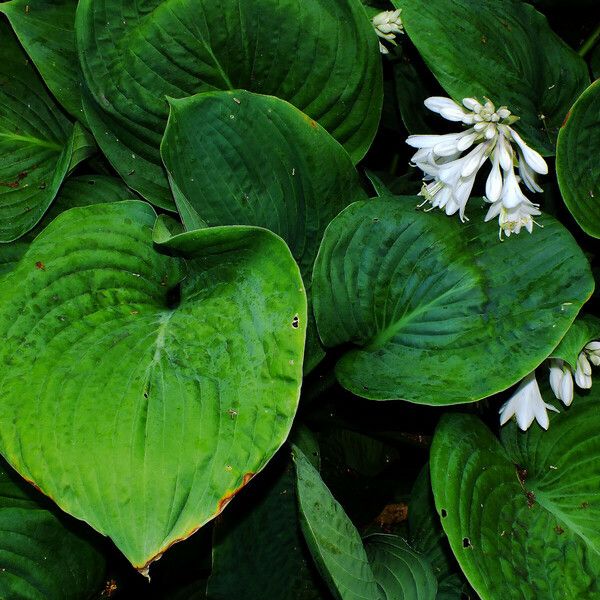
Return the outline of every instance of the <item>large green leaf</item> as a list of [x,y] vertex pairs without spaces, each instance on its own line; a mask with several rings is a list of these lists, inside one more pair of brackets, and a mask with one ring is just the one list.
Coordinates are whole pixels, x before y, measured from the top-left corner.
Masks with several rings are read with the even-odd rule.
[[78,120],[85,121],[81,101],[81,74],[75,46],[75,35],[74,28],[77,0],[11,0],[0,4],[0,11],[6,15],[20,41],[38,69],[48,87],[60,103]]
[[497,106],[505,105],[521,119],[515,126],[529,143],[541,152],[550,155],[554,153],[554,144],[558,130],[571,104],[590,82],[586,63],[550,29],[545,17],[528,4],[519,0],[480,0],[475,4],[470,0],[392,0],[402,11],[402,17],[407,33],[444,89],[459,103],[466,97],[489,97]]
[[583,230],[593,237],[600,238],[600,171],[598,151],[600,144],[600,80],[596,80],[580,97],[573,106],[559,134],[557,147],[556,168],[559,185],[565,204]]
[[[244,224],[262,226],[275,232],[287,242],[299,265],[304,279],[309,287],[313,265],[325,227],[349,203],[367,198],[357,172],[344,148],[311,118],[281,99],[238,90],[225,92],[210,92],[171,102],[171,111],[161,148],[164,163],[177,191],[175,195],[177,206],[186,226],[193,229],[195,212],[208,225]],[[323,356],[312,318],[307,339],[307,369],[312,368]]]
[[249,227],[205,228],[163,240],[164,255],[153,248],[152,231],[156,215],[149,205],[136,200],[71,209],[54,220],[35,240],[18,265],[3,281],[0,291],[0,335],[4,341],[0,353],[0,448],[11,464],[66,510],[110,537],[134,565],[143,571],[173,543],[185,538],[222,511],[235,493],[264,466],[286,438],[298,403],[306,320],[306,300],[298,267],[282,240],[267,230]]
[[297,495],[302,530],[318,569],[337,600],[382,600],[381,593],[368,560],[360,535],[340,505],[331,494],[318,472],[298,447],[294,446],[293,454],[297,476]]
[[265,472],[259,476],[244,493],[243,501],[222,515],[216,522],[213,552],[213,569],[208,585],[208,596],[213,600],[229,600],[236,598],[247,600],[320,600],[329,596],[323,594],[300,530],[293,471],[287,455],[277,457]]
[[29,247],[32,241],[56,216],[72,207],[83,206],[100,203],[113,202],[132,198],[133,192],[127,188],[121,180],[111,177],[98,175],[77,176],[66,180],[53,203],[40,222],[30,231],[22,237],[12,242],[0,245],[0,277],[13,269]]
[[44,496],[37,492],[7,467],[4,461],[0,460],[0,595],[3,600],[85,600],[100,589],[105,567],[104,559],[98,550],[82,536],[84,527],[59,512]]
[[512,599],[518,600],[596,598],[600,592],[600,439],[597,434],[600,423],[600,397],[594,387],[587,397],[576,394],[571,408],[550,416],[550,426],[547,432],[535,425],[525,434],[512,423],[504,429],[502,444],[475,416],[451,415],[444,417],[436,433],[431,452],[431,474],[436,505],[453,551],[469,581],[483,600]]
[[352,204],[328,226],[316,261],[313,278],[314,309],[319,333],[326,347],[354,343],[338,362],[335,370],[340,383],[355,394],[375,400],[403,399],[418,403],[435,405],[473,402],[509,387],[539,365],[554,349],[593,290],[594,284],[586,258],[566,229],[551,217],[543,216],[534,234],[522,234],[500,243],[495,226],[483,222],[483,212],[477,207],[468,225],[441,214],[416,211],[417,197],[388,197]]
[[90,95],[83,99],[86,115],[102,149],[128,184],[154,203],[166,207],[172,203],[159,153],[159,145],[166,124],[168,109],[166,97],[181,98],[201,92],[242,88],[283,98],[308,114],[338,139],[357,162],[365,154],[377,129],[382,100],[382,80],[377,38],[359,0],[225,0],[219,3],[208,0],[151,0],[142,4],[127,0],[83,0],[78,6],[76,30],[81,63]]
[[29,231],[41,218],[54,198],[70,165],[73,148],[73,127],[55,104],[7,26],[0,20],[0,143],[0,243],[13,241]]

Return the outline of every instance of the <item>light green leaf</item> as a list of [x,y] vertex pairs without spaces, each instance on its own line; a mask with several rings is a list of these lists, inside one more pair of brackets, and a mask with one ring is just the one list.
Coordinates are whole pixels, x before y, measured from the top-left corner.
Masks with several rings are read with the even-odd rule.
[[40,222],[30,231],[19,239],[9,243],[0,245],[0,277],[13,270],[18,262],[29,247],[32,241],[53,219],[66,210],[77,206],[118,201],[132,198],[133,194],[120,179],[98,175],[87,175],[67,179],[61,188],[55,200]]
[[155,215],[150,206],[136,200],[71,209],[54,220],[38,237],[0,288],[0,335],[4,341],[0,353],[0,450],[25,478],[33,481],[65,510],[110,537],[133,564],[142,572],[172,544],[186,538],[221,512],[237,491],[266,464],[288,435],[298,402],[306,321],[306,300],[298,268],[283,241],[267,230],[249,227],[210,228],[174,236],[161,247],[173,257],[158,252],[151,241]]
[[293,456],[296,466],[298,503],[302,530],[314,560],[320,572],[337,600],[380,600],[382,596],[367,557],[360,535],[340,505],[333,497],[316,470],[298,447],[293,447]]
[[286,456],[279,460],[257,478],[244,493],[244,501],[232,507],[216,522],[213,551],[213,569],[208,585],[208,596],[213,600],[229,600],[236,598],[247,600],[320,600],[324,598],[318,577],[300,531],[293,468]]
[[479,0],[476,5],[470,0],[392,0],[396,7],[402,8],[402,17],[406,32],[444,89],[459,103],[466,97],[488,97],[498,106],[505,105],[520,119],[515,126],[531,146],[547,155],[552,155],[558,130],[571,104],[590,82],[586,63],[550,29],[545,17],[528,4],[519,0]]
[[600,173],[598,149],[600,145],[600,80],[597,80],[579,97],[568,114],[559,134],[557,147],[556,168],[559,185],[565,204],[581,228],[588,234],[596,238],[600,238]]
[[158,206],[173,207],[159,153],[159,146],[166,123],[168,108],[166,97],[182,98],[205,91],[244,89],[283,98],[315,119],[346,148],[356,163],[366,153],[377,129],[382,101],[382,80],[377,38],[359,0],[306,0],[300,3],[281,0],[226,1],[152,0],[143,4],[113,0],[83,0],[78,7],[76,29],[80,58],[89,94],[83,98],[86,115],[99,144],[111,162],[131,187]]
[[0,243],[13,241],[32,229],[41,218],[54,198],[70,165],[73,148],[73,127],[63,115],[47,92],[38,76],[7,26],[0,20],[0,79],[2,83],[0,87]]
[[83,537],[84,527],[62,514],[45,498],[9,469],[4,461],[0,460],[0,597],[4,600],[86,600],[100,589],[105,568],[104,558],[96,548]]
[[[483,600],[512,599],[519,600],[593,598],[598,597],[600,576],[600,441],[598,437],[600,398],[593,387],[587,398],[576,394],[572,406],[558,414],[551,413],[549,431],[534,425],[524,434],[512,422],[503,430],[502,445],[477,418],[467,415],[448,415],[443,418],[436,433],[431,451],[431,475],[436,505],[453,551],[470,583]],[[552,394],[547,394],[546,401],[553,400]]]
[[79,121],[85,122],[81,101],[82,78],[75,46],[75,35],[74,28],[77,0],[11,0],[0,4],[0,12],[6,15],[21,43],[39,71],[50,91],[67,111]]
[[574,370],[577,366],[577,360],[578,356],[588,342],[596,340],[600,340],[600,319],[592,315],[586,315],[576,319],[558,346],[551,354],[551,358],[556,358],[566,361]]
[[326,347],[354,344],[337,362],[336,373],[340,384],[357,395],[376,400],[403,399],[422,404],[439,405],[473,402],[505,389],[529,373],[549,355],[567,331],[584,302],[590,297],[594,284],[586,258],[566,229],[551,217],[543,216],[533,234],[523,233],[500,243],[495,225],[483,223],[483,211],[475,207],[468,225],[439,213],[426,213],[415,210],[418,197],[390,197],[355,203],[343,211],[327,228],[315,265],[313,280],[314,311],[320,336]]
[[397,535],[375,534],[365,537],[366,550],[377,582],[383,592],[382,600],[435,600],[438,586],[437,581],[429,561],[409,546],[407,542]]

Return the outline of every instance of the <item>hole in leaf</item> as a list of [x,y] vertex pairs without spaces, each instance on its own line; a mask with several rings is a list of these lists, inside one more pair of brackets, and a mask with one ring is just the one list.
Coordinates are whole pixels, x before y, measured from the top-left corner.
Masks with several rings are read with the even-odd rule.
[[296,328],[296,330],[299,326],[299,318],[297,314],[296,316],[294,316],[292,323],[292,327]]
[[446,509],[441,509],[441,517],[443,518],[447,517],[447,513]]
[[166,296],[166,300],[167,308],[174,309],[178,308],[181,302],[181,283],[177,284],[168,290]]
[[463,548],[470,548],[472,547],[470,539],[468,537],[464,537],[462,542]]

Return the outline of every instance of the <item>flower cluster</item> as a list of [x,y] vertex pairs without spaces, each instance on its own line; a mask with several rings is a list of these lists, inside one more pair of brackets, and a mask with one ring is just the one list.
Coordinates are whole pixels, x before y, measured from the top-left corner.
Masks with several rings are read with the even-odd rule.
[[[378,14],[372,19],[372,23],[378,36],[382,39],[387,41],[396,46],[395,38],[397,34],[404,33],[403,26],[400,15],[401,13],[401,8],[393,11],[385,11]],[[379,45],[380,52],[383,54],[389,54],[389,51],[384,44],[380,40]]]
[[572,403],[574,386],[573,383],[573,376],[577,386],[582,389],[589,389],[592,385],[592,372],[591,365],[600,366],[600,341],[592,341],[585,346],[578,356],[576,367],[574,373],[571,366],[562,360],[553,358],[550,362],[550,384],[555,396],[567,406]]
[[418,150],[413,156],[411,164],[421,169],[425,175],[424,184],[420,193],[431,206],[445,210],[446,214],[452,215],[458,212],[461,220],[465,220],[465,208],[470,196],[478,172],[489,158],[491,162],[491,169],[486,182],[484,199],[491,204],[485,220],[499,217],[500,236],[519,232],[524,226],[530,233],[533,228],[533,217],[540,214],[539,205],[532,203],[523,193],[520,186],[521,181],[531,192],[542,192],[535,180],[535,174],[548,174],[547,164],[540,154],[528,146],[520,136],[511,126],[517,119],[506,106],[498,108],[487,98],[483,104],[474,98],[464,98],[463,107],[449,98],[431,97],[425,100],[425,106],[450,121],[461,122],[470,127],[457,133],[441,135],[410,135],[405,142]]
[[[548,429],[549,421],[547,410],[558,412],[556,408],[543,400],[534,371],[524,378],[515,392],[508,401],[504,403],[500,409],[500,424],[504,425],[511,417],[515,416],[519,427],[525,431],[532,423],[535,418],[543,429]],[[570,365],[559,359],[550,359],[550,385],[557,399],[561,400],[565,406],[570,406],[573,400],[573,370]],[[585,346],[579,355],[574,373],[575,384],[582,389],[589,389],[592,385],[592,372],[591,365],[600,366],[600,341],[592,341]]]

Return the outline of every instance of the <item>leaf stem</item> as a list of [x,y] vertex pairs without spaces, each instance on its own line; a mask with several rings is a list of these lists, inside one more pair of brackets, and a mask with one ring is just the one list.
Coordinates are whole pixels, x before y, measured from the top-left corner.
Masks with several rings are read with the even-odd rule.
[[600,37],[600,22],[596,27],[590,35],[584,42],[578,51],[579,56],[585,57],[588,52],[594,47]]

